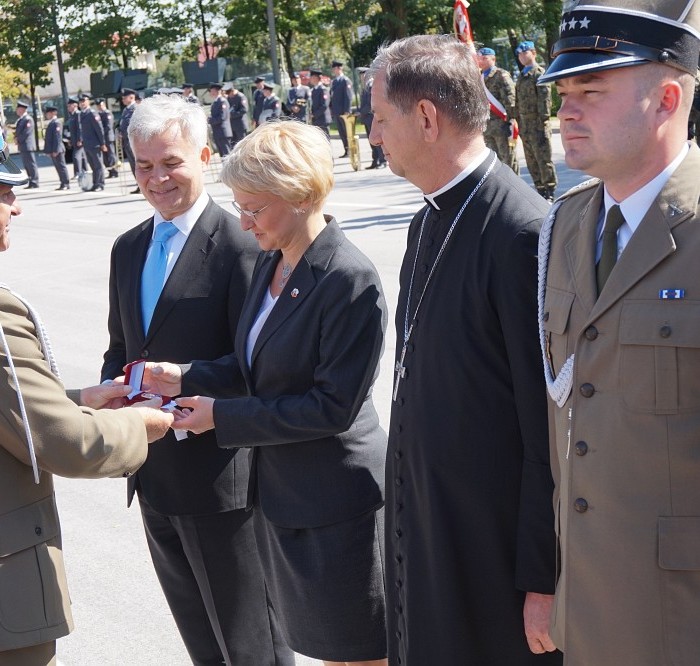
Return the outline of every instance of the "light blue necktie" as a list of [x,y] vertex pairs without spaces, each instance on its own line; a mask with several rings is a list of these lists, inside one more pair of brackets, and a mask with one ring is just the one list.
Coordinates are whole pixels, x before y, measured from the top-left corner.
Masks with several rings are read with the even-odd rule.
[[165,244],[179,231],[172,222],[162,222],[156,226],[152,243],[148,251],[141,276],[141,303],[144,328],[145,334],[148,330],[155,308],[164,284],[167,262],[167,253]]

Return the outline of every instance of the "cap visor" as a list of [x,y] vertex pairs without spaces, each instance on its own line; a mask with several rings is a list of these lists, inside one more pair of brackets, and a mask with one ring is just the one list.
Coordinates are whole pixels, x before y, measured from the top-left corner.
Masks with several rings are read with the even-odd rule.
[[550,65],[544,74],[539,77],[538,84],[547,84],[562,78],[574,77],[598,71],[602,71],[647,63],[648,61],[640,57],[588,52],[569,52],[558,55]]
[[7,157],[4,162],[0,166],[0,183],[15,186],[22,185],[30,181],[27,174],[23,171],[13,162],[11,158]]

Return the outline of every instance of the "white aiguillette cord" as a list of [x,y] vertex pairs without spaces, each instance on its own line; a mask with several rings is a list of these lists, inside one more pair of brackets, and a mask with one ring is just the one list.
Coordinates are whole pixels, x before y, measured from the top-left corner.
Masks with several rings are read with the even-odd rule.
[[[40,472],[38,467],[30,425],[28,419],[24,400],[16,370],[5,334],[0,323],[0,338],[8,361],[8,365],[15,385],[21,414],[31,460],[35,483],[39,483]],[[0,283],[0,287],[8,291],[25,305],[34,324],[43,354],[53,374],[60,379],[60,375],[45,328],[38,314],[28,302],[10,289],[7,285]]]
[[466,199],[450,226],[429,273],[409,325],[411,295],[413,290],[413,285],[422,238],[430,207],[427,207],[422,221],[408,289],[404,322],[403,346],[399,361],[395,364],[395,371],[396,375],[392,397],[393,401],[397,400],[399,385],[401,380],[406,374],[404,363],[409,341],[413,331],[417,315],[431,279],[454,230],[464,211],[493,169],[499,159],[495,155],[487,170]]

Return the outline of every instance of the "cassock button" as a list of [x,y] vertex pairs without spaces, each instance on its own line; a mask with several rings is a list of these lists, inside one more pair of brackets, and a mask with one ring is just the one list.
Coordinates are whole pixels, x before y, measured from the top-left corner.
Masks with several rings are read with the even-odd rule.
[[397,579],[395,582],[395,586],[400,589],[401,588],[403,584],[401,579]]
[[588,504],[586,500],[582,498],[577,498],[574,503],[574,507],[577,512],[581,513],[585,513],[588,509]]
[[401,424],[397,424],[394,429],[395,433],[397,434],[401,434],[402,430],[402,428]]
[[401,564],[403,560],[403,559],[402,555],[398,554],[395,556],[395,560],[397,564]]
[[395,534],[397,538],[401,538],[402,534],[402,531],[400,529],[396,529],[395,532]]
[[140,357],[145,359],[149,357],[149,350],[145,349],[141,351]]
[[403,397],[399,397],[401,398],[398,398],[396,402],[397,402],[398,406],[403,406],[405,401]]
[[402,606],[399,604],[398,603],[395,607],[395,611],[397,614],[401,614],[402,612]]
[[427,272],[431,269],[430,268],[427,264],[423,264],[425,265],[422,265],[421,269],[423,273],[429,273]]
[[580,441],[575,443],[575,452],[578,456],[582,456],[586,455],[588,451],[588,447],[587,443],[583,441]]
[[660,328],[659,333],[662,338],[668,338],[670,337],[672,332],[672,328],[667,325],[665,325]]
[[434,239],[432,238],[428,238],[426,241],[426,247],[432,247],[434,243]]
[[404,506],[402,502],[397,502],[395,508],[397,513],[401,512],[403,510]]
[[589,398],[593,396],[595,392],[595,389],[593,385],[589,383],[583,383],[580,388],[580,392],[584,397]]
[[398,629],[395,633],[396,637],[400,640],[402,638],[402,634],[400,630],[399,632]]
[[402,451],[397,449],[394,453],[394,456],[396,460],[400,460],[402,457]]
[[401,478],[396,476],[395,481],[396,486],[401,486],[403,482]]
[[595,326],[589,326],[586,330],[584,334],[587,340],[591,341],[595,340],[598,336],[598,332]]

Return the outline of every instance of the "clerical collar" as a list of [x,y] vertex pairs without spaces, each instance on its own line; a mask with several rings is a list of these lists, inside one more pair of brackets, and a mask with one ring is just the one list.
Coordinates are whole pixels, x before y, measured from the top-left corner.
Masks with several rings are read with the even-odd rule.
[[479,167],[487,158],[490,152],[488,148],[484,148],[484,150],[471,162],[467,166],[467,167],[448,183],[436,191],[430,194],[424,194],[425,201],[434,209],[439,210],[446,204],[442,200],[442,207],[437,199],[442,195],[448,192],[463,181]]
[[[660,173],[645,185],[621,202],[616,202],[604,187],[604,208],[601,220],[604,220],[610,207],[619,203],[621,212],[625,219],[625,223],[619,232],[623,234],[625,226],[629,227],[628,233],[629,237],[634,233],[651,206],[675,171],[689,152],[689,143],[685,142],[681,150],[674,160]],[[598,239],[602,236],[603,225],[599,220]]]

